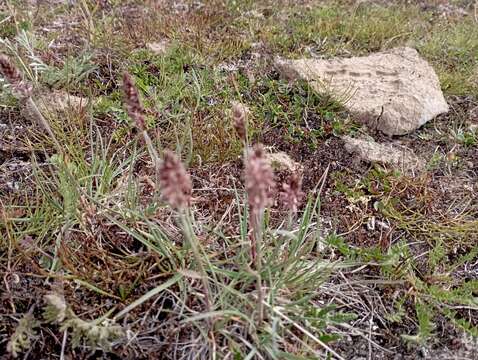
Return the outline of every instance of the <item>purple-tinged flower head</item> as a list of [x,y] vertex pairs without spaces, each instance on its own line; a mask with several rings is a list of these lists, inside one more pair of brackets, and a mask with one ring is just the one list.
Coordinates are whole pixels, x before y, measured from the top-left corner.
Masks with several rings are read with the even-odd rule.
[[266,159],[263,147],[260,145],[256,145],[250,152],[245,167],[245,179],[249,205],[251,212],[256,213],[260,212],[261,210],[270,205],[271,200],[270,195],[271,189],[275,187],[273,171],[269,163]]
[[0,55],[0,72],[3,76],[9,83],[12,87],[12,89],[22,97],[27,97],[31,96],[32,89],[31,85],[24,81],[21,72],[17,68],[10,60],[7,56]]
[[238,102],[234,102],[232,108],[233,125],[237,134],[242,141],[245,141],[247,137],[247,118],[248,110],[246,106]]
[[130,74],[125,71],[123,78],[123,88],[127,109],[128,114],[134,122],[136,127],[143,132],[146,129],[144,115],[144,108],[143,108],[140,100],[138,91]]
[[159,177],[162,194],[164,198],[170,205],[172,207],[176,209],[183,209],[188,207],[191,203],[192,191],[192,184],[191,179],[183,164],[173,152],[167,150],[164,154],[162,162],[159,169],[160,173]]
[[281,194],[282,201],[287,209],[293,213],[296,213],[299,205],[304,195],[301,188],[302,186],[302,178],[295,172],[290,175],[288,182],[283,184],[283,190]]

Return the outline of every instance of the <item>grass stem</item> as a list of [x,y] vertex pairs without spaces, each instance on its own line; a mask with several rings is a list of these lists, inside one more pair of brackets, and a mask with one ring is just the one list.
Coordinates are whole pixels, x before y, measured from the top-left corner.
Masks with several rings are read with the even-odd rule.
[[212,312],[212,307],[211,290],[208,278],[207,272],[204,266],[203,261],[201,254],[200,245],[192,227],[192,224],[187,210],[180,212],[180,216],[182,228],[185,236],[190,246],[193,253],[194,258],[201,276],[204,294],[205,298],[206,310],[209,314]]

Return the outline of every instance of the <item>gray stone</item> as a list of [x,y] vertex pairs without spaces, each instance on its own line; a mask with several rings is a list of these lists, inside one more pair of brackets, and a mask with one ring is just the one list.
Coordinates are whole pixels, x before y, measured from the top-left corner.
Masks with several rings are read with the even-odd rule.
[[163,40],[156,42],[149,43],[147,44],[147,48],[152,52],[157,55],[164,55],[167,53],[171,46],[170,42],[167,40],[163,39]]
[[[46,92],[34,97],[34,102],[43,116],[47,118],[63,115],[67,112],[71,110],[78,112],[83,111],[88,104],[88,99],[71,95],[62,91],[54,91],[50,93]],[[37,121],[34,110],[31,108],[29,103],[27,102],[25,107],[22,110],[22,115],[26,118],[33,122]]]
[[406,173],[413,173],[424,169],[426,164],[424,160],[417,157],[410,149],[390,144],[381,144],[376,142],[372,139],[366,139],[352,138],[348,136],[343,136],[342,139],[344,141],[345,149],[350,153],[367,162],[384,164],[400,170]]
[[315,59],[284,60],[280,59],[276,60],[276,66],[283,76],[291,80],[300,78],[310,81],[312,85],[318,92],[329,93],[344,103],[355,119],[388,135],[403,135],[413,131],[440,114],[446,113],[449,109],[441,90],[438,78],[432,67],[413,48],[403,47],[383,52],[375,53],[365,57],[335,58],[329,60]]
[[287,153],[283,152],[270,152],[266,154],[266,159],[269,163],[272,168],[276,171],[284,171],[294,173],[299,173],[299,174],[303,172],[303,168],[301,164],[293,160]]

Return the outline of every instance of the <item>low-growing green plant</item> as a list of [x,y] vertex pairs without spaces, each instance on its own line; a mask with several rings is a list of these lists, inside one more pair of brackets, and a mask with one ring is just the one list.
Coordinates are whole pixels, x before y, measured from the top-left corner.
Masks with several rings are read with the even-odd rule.
[[[406,314],[406,303],[413,303],[417,322],[415,334],[402,334],[402,338],[412,344],[424,345],[435,340],[434,333],[435,326],[432,322],[440,316],[448,318],[451,324],[475,338],[478,328],[453,309],[464,307],[476,308],[477,304],[476,292],[478,288],[478,283],[473,280],[464,280],[450,287],[448,275],[443,274],[444,278],[440,281],[439,274],[434,273],[436,262],[443,256],[445,249],[438,244],[437,248],[432,250],[429,260],[431,274],[425,281],[410,250],[410,246],[404,242],[391,246],[384,255],[379,248],[361,249],[350,248],[340,237],[329,237],[328,243],[339,251],[346,258],[356,262],[373,263],[378,265],[384,281],[391,281],[399,286],[403,284],[409,290],[394,300],[395,310],[391,310],[386,319],[392,322],[402,322]],[[455,266],[460,266],[465,260],[460,258]],[[438,253],[442,255],[437,259]],[[476,253],[476,248],[472,255]]]
[[[285,226],[272,227],[269,218],[270,191],[273,184],[271,171],[261,148],[245,149],[246,189],[243,198],[237,189],[236,202],[239,234],[219,228],[210,229],[208,224],[196,219],[191,200],[191,184],[183,179],[185,171],[178,159],[169,162],[167,153],[160,155],[151,143],[145,141],[159,177],[153,181],[165,201],[154,201],[146,205],[138,198],[139,182],[134,169],[144,153],[137,150],[137,140],[113,152],[113,142],[105,140],[94,124],[82,129],[91,140],[91,148],[83,149],[80,145],[81,138],[67,136],[62,153],[51,157],[48,167],[34,167],[39,199],[45,208],[38,208],[38,221],[44,222],[41,235],[25,223],[25,229],[20,222],[18,235],[27,233],[34,237],[48,259],[40,268],[45,277],[64,283],[74,282],[87,292],[130,304],[120,309],[114,305],[96,320],[86,321],[75,315],[74,306],[67,304],[62,294],[52,293],[46,297],[46,321],[59,324],[69,347],[85,346],[107,350],[124,340],[124,331],[112,322],[126,317],[152,301],[157,302],[174,294],[174,300],[168,307],[165,321],[179,321],[182,333],[197,336],[195,341],[177,349],[182,354],[191,353],[191,346],[199,348],[205,358],[233,355],[241,358],[258,356],[276,358],[291,356],[319,357],[327,353],[336,358],[341,357],[327,344],[339,337],[329,326],[351,321],[351,317],[332,307],[319,305],[321,285],[336,266],[314,252],[317,246],[316,227],[320,200],[310,197],[303,213],[297,213],[301,182],[293,177],[284,189],[284,198],[289,208],[289,218]],[[141,119],[143,110],[133,84],[127,81],[125,87],[128,112],[143,135],[148,136]],[[147,265],[164,281],[142,284],[137,278],[145,279],[151,276],[137,259],[148,253]],[[111,241],[110,231],[127,241],[137,243],[142,250],[133,250],[125,243]],[[167,223],[175,228],[173,235],[157,214],[167,212],[177,221]],[[215,246],[202,243],[204,236],[214,238],[214,244],[223,244],[225,251],[217,253]],[[122,273],[130,269],[136,278],[119,284]],[[162,329],[162,336],[171,337],[169,330]],[[31,251],[35,254],[40,248],[35,246]],[[230,346],[218,348],[220,342]],[[140,293],[138,288],[151,290]],[[297,214],[298,226],[293,224]]]
[[15,359],[22,353],[27,350],[32,346],[32,341],[37,335],[35,328],[39,327],[39,322],[35,319],[32,313],[26,313],[19,321],[17,327],[16,325],[15,331],[12,335],[7,345],[7,350]]
[[[361,55],[398,46],[415,46],[437,71],[446,95],[476,95],[472,73],[476,67],[476,22],[473,16],[440,16],[415,4],[382,4],[333,0],[311,5],[291,2],[282,7],[270,2],[212,0],[198,4],[188,2],[177,7],[158,2],[86,1],[38,5],[37,10],[10,0],[0,10],[0,28],[2,51],[1,107],[8,110],[8,121],[26,125],[20,115],[25,98],[35,106],[35,94],[50,87],[91,94],[92,113],[73,109],[52,120],[37,107],[36,118],[49,135],[21,138],[26,148],[33,150],[18,157],[32,165],[17,192],[0,193],[0,268],[5,272],[3,301],[10,306],[1,318],[0,352],[4,347],[13,356],[28,356],[30,350],[46,349],[60,356],[108,356],[108,352],[133,359],[160,354],[170,358],[298,359],[343,358],[343,345],[360,338],[367,342],[371,358],[377,351],[437,345],[444,330],[450,328],[478,339],[476,317],[478,288],[475,278],[477,213],[473,198],[454,207],[438,196],[436,175],[462,164],[448,161],[445,141],[454,140],[459,157],[474,150],[476,135],[468,125],[468,110],[457,120],[437,138],[429,125],[415,136],[438,145],[423,176],[411,179],[378,166],[357,171],[344,160],[313,157],[337,137],[358,131],[340,104],[348,99],[333,99],[303,82],[287,83],[271,68],[272,56],[320,58]],[[290,155],[307,160],[304,181],[308,194],[302,194],[302,177],[297,172],[273,178],[262,147],[252,146],[259,140],[274,146],[277,135],[279,147],[301,148]],[[19,160],[8,149],[0,149],[0,172],[10,168],[10,160]],[[171,45],[162,55],[153,53],[146,44],[163,39]],[[326,165],[319,185],[313,182]],[[50,66],[51,54],[60,66]],[[32,309],[44,308],[44,317]],[[321,199],[328,200],[323,214]],[[65,19],[75,19],[64,28]],[[405,141],[417,140],[412,134]]]
[[79,58],[69,57],[65,60],[62,68],[57,68],[49,66],[42,74],[42,81],[51,87],[56,88],[64,88],[71,89],[78,86],[97,68],[91,60],[91,55],[85,54]]
[[124,330],[119,326],[108,320],[107,315],[91,321],[85,321],[76,316],[60,294],[52,293],[44,296],[46,304],[44,312],[44,317],[47,322],[60,324],[60,331],[71,332],[71,347],[76,348],[82,345],[87,345],[94,349],[98,347],[104,350],[109,350],[114,340],[124,336]]
[[429,307],[424,304],[418,302],[415,304],[415,308],[418,322],[417,335],[401,335],[405,340],[417,343],[421,345],[425,344],[427,340],[431,338],[433,334],[433,330],[434,326],[431,320],[432,314]]

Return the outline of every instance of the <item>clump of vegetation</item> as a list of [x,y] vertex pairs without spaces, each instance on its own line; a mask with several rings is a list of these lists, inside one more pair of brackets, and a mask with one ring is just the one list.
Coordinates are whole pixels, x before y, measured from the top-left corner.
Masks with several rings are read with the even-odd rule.
[[11,354],[15,359],[22,353],[30,348],[31,344],[31,339],[36,336],[35,328],[39,326],[38,322],[31,313],[26,313],[20,320],[6,347],[7,352]]
[[[285,2],[280,8],[273,2],[225,1],[143,4],[136,2],[85,2],[39,5],[35,12],[12,1],[0,5],[1,54],[0,59],[0,267],[5,290],[0,297],[0,351],[16,357],[37,355],[75,357],[292,359],[374,357],[402,352],[414,357],[418,351],[443,351],[458,345],[463,353],[476,351],[478,284],[476,280],[478,209],[474,192],[477,145],[473,116],[477,93],[472,73],[476,67],[476,20],[468,7],[463,16],[413,4],[353,4],[349,1]],[[402,140],[430,156],[429,166],[422,175],[413,179],[383,166],[357,163],[342,149],[341,135],[365,131],[352,121],[339,100],[316,92],[305,82],[284,82],[271,66],[273,57],[359,55],[400,45],[414,45],[436,69],[453,111]],[[55,118],[38,106],[40,95],[55,104],[54,90],[84,97],[86,106],[79,110],[72,106]],[[297,168],[273,170],[267,153],[284,150],[301,165]],[[146,44],[167,38],[170,48],[156,54]],[[23,114],[26,107],[34,110],[31,120]]]
[[86,321],[78,318],[66,303],[64,298],[60,294],[52,293],[44,296],[46,304],[44,313],[44,317],[47,322],[60,324],[60,331],[63,331],[65,335],[69,332],[71,333],[71,345],[74,349],[84,343],[89,347],[94,348],[98,347],[105,350],[110,349],[113,340],[124,336],[124,332],[121,327],[113,324],[104,316],[93,321]]

